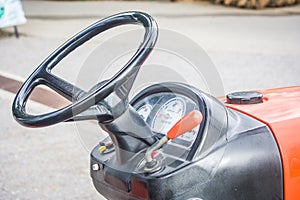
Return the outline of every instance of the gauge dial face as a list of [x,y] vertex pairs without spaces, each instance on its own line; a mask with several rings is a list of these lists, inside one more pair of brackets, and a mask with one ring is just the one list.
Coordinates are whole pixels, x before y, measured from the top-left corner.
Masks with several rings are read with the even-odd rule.
[[152,107],[150,104],[146,104],[144,105],[137,110],[137,111],[141,117],[142,117],[144,121],[146,121],[150,113],[151,113]]
[[176,97],[174,97],[163,104],[159,109],[155,115],[152,122],[151,129],[155,132],[163,134],[167,134],[167,133],[172,127],[185,113],[186,107],[185,102],[182,98]]

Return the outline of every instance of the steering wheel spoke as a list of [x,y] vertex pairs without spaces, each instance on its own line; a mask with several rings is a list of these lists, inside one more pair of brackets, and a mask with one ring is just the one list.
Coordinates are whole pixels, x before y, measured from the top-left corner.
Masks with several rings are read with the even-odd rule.
[[108,122],[113,120],[113,117],[111,113],[105,106],[97,104],[84,111],[78,115],[77,115],[66,121],[67,122],[74,121],[78,121],[95,120],[104,122]]
[[46,72],[46,73],[42,75],[42,83],[49,87],[67,99],[72,102],[79,100],[80,98],[81,97],[86,95],[86,92],[78,87],[57,76],[49,72]]

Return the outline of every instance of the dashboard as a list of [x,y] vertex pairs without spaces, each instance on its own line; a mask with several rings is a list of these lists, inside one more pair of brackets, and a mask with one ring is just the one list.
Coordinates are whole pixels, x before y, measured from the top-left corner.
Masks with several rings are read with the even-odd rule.
[[[172,127],[180,119],[186,114],[193,110],[197,110],[201,112],[204,117],[205,115],[205,104],[203,99],[199,96],[190,88],[182,84],[174,84],[162,85],[160,84],[151,86],[145,89],[137,95],[131,103],[131,104],[136,110],[142,118],[149,126],[158,139],[162,138]],[[202,135],[205,119],[201,124],[177,138],[168,141],[168,143],[161,148],[162,153],[186,160],[191,160],[195,151],[192,149],[196,149],[199,146]]]

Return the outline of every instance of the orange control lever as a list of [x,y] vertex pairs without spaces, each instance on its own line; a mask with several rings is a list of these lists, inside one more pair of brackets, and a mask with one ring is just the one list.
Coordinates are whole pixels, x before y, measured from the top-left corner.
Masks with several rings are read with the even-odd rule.
[[194,110],[184,116],[168,131],[167,135],[169,139],[173,139],[191,130],[201,123],[203,118],[203,117],[200,111]]
[[184,116],[168,131],[167,135],[163,137],[157,142],[148,148],[145,154],[146,165],[145,166],[145,170],[150,171],[154,169],[153,165],[150,167],[146,164],[150,165],[154,164],[155,167],[158,161],[154,162],[155,159],[152,158],[152,153],[156,150],[160,148],[171,139],[173,139],[191,130],[201,123],[203,118],[203,117],[200,111],[194,110]]

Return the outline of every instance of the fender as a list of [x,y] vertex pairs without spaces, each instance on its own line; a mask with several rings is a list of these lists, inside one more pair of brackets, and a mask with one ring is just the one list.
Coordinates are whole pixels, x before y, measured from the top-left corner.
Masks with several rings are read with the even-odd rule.
[[226,103],[226,106],[248,115],[266,124],[271,130],[278,145],[282,159],[284,184],[284,199],[291,200],[300,199],[300,194],[299,190],[300,182],[300,147],[299,149],[300,139],[300,86],[296,86],[292,87],[289,87],[265,90],[266,91],[260,91],[263,95],[263,103],[242,105]]

